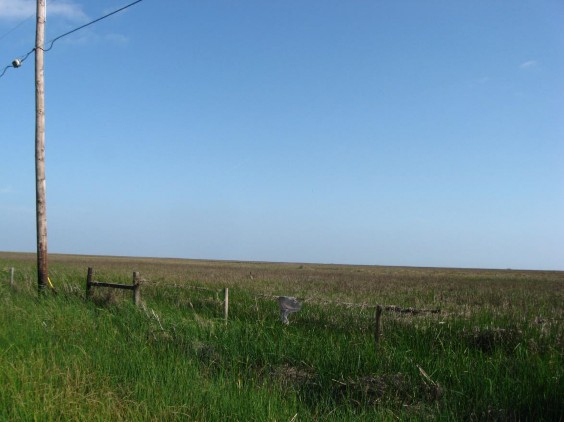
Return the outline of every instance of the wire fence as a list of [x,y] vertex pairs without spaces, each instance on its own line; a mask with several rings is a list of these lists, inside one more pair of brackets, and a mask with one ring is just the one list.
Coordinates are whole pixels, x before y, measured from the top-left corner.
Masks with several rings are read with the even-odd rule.
[[[290,297],[297,300],[302,304],[309,304],[317,306],[342,307],[349,309],[375,309],[380,308],[385,311],[411,315],[422,314],[441,314],[441,309],[437,308],[429,309],[425,308],[403,307],[396,305],[363,302],[359,303],[340,301],[321,300],[312,298],[299,298],[297,299],[292,296],[269,294],[244,290],[245,295],[257,299],[276,301],[280,301],[281,297]],[[186,284],[159,284],[146,279],[141,278],[138,272],[133,272],[133,285],[138,285],[135,303],[141,305],[141,293],[143,286],[155,289],[190,290],[212,293],[217,302],[224,305],[224,313],[226,319],[229,311],[229,287],[215,288]],[[89,268],[89,275],[87,276],[86,291],[86,296],[90,296],[89,289],[95,286],[124,289],[122,284],[93,281],[91,273],[90,275],[91,268]],[[12,287],[16,287],[15,278],[16,273],[15,268],[11,267],[3,270],[7,273],[7,280]],[[68,292],[77,293],[77,288],[76,284],[68,283],[64,283],[60,288]],[[58,288],[51,283],[50,286],[54,291]],[[29,276],[25,279],[29,282]],[[126,287],[133,289],[130,285]]]

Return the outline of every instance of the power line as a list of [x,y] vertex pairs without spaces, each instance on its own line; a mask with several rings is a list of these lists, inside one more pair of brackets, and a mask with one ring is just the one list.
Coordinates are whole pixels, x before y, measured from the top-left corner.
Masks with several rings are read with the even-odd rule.
[[132,6],[144,0],[137,0],[125,6],[110,13],[81,26],[61,35],[48,42],[50,44],[49,48],[42,50],[46,52],[52,49],[53,45],[57,40],[73,33],[77,31],[93,24],[107,18]]
[[31,15],[24,19],[12,28],[2,35],[0,35],[0,41],[17,29],[25,23],[30,19],[36,15],[34,14]]
[[[60,39],[91,25],[109,17],[126,9],[144,0],[137,0],[109,13],[88,23],[74,29],[58,36],[50,41],[48,41],[49,47],[45,49],[41,49],[46,52],[52,49],[55,42]],[[0,75],[1,79],[10,67],[16,68],[20,67],[23,62],[28,58],[30,54],[34,52],[36,49],[35,47],[22,57],[23,58],[15,59],[12,64],[5,67]]]

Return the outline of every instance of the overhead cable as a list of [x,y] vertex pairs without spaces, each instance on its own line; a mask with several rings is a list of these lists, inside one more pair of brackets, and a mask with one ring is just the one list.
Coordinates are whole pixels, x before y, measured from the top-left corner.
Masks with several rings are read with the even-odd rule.
[[[144,0],[137,0],[133,2],[92,21],[74,29],[58,36],[52,40],[48,41],[49,47],[45,49],[40,47],[44,52],[46,52],[52,49],[55,42],[58,40],[84,28],[98,22],[137,4]],[[3,77],[7,70],[12,67],[16,68],[20,67],[23,62],[28,58],[30,54],[34,52],[38,47],[35,47],[26,54],[20,58],[15,59],[11,64],[5,67],[0,75],[0,78]]]

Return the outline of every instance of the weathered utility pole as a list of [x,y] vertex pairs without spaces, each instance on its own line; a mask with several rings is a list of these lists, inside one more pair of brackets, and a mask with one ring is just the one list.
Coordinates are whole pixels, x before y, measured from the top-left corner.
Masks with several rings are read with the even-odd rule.
[[44,38],[46,14],[46,0],[37,0],[35,58],[35,89],[36,111],[35,142],[36,196],[37,243],[37,260],[38,282],[38,290],[40,294],[44,291],[48,281],[47,231],[46,212],[46,191],[45,168],[45,124],[44,91]]

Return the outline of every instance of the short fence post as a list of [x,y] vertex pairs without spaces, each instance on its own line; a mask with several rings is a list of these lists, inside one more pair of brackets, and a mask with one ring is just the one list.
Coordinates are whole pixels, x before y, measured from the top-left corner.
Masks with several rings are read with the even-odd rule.
[[140,306],[141,304],[140,284],[141,282],[139,274],[139,272],[133,272],[133,299],[134,303],[136,306]]
[[86,298],[87,300],[90,299],[92,292],[91,290],[92,284],[93,269],[92,267],[88,267],[87,277],[86,284]]
[[227,323],[228,319],[229,300],[229,290],[230,289],[226,288],[224,290],[224,315],[225,323]]
[[382,307],[379,305],[376,306],[375,319],[375,330],[374,332],[375,346],[377,349],[382,332],[381,321]]
[[14,267],[11,267],[10,270],[10,286],[13,287],[14,285]]

